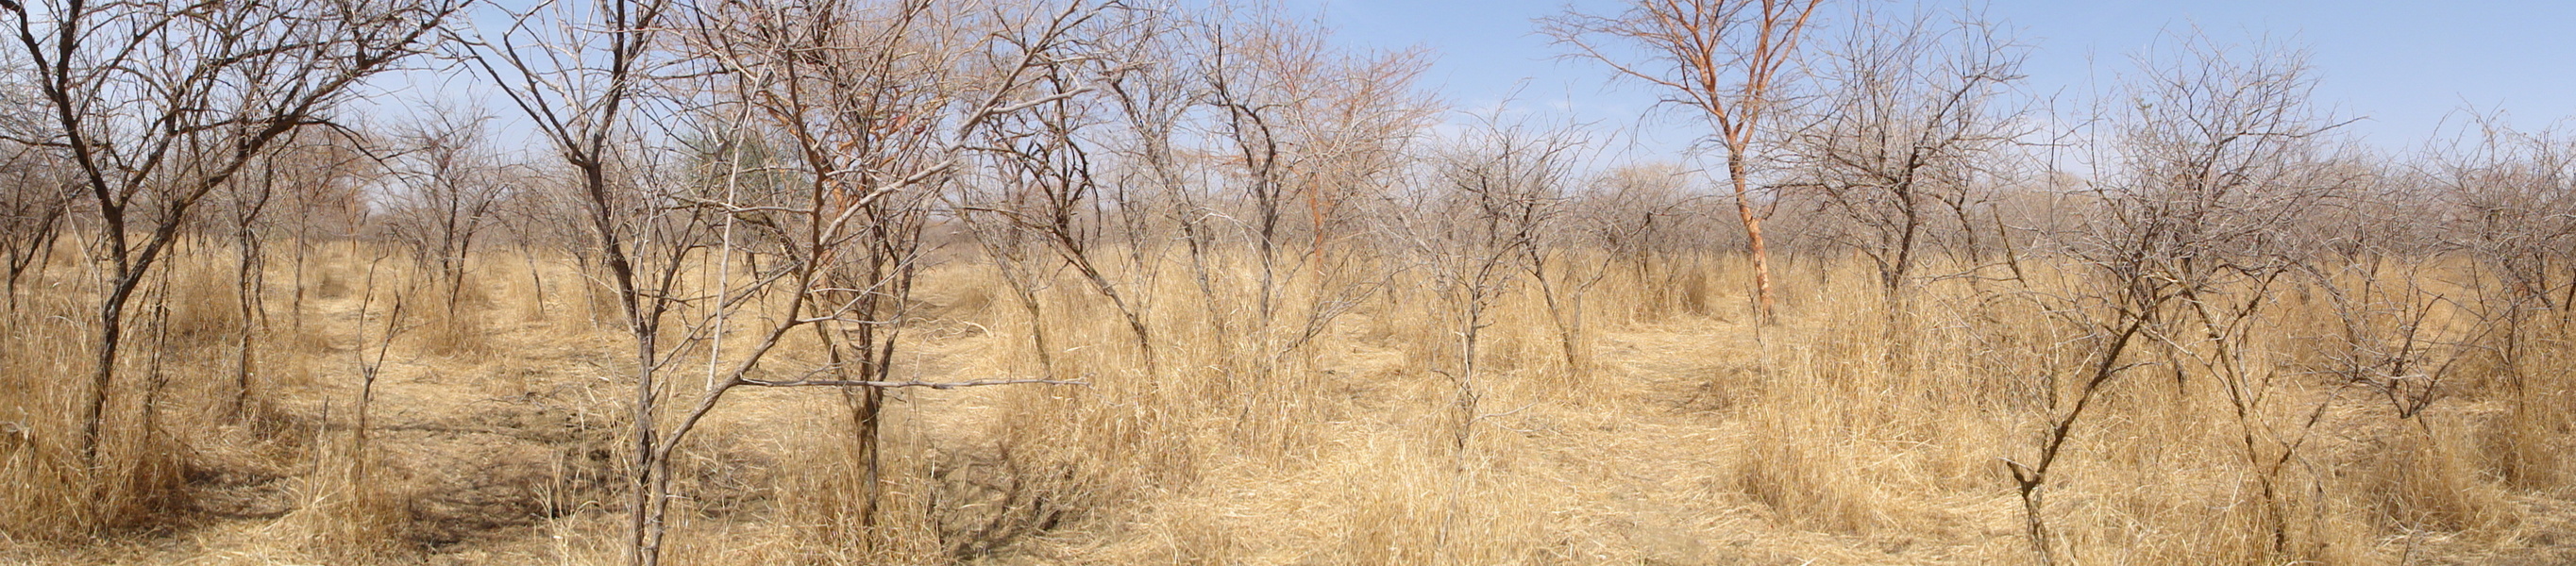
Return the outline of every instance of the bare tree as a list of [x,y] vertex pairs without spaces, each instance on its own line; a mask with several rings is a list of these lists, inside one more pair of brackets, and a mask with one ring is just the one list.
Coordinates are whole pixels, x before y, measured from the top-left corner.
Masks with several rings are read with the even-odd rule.
[[198,204],[296,130],[320,122],[363,81],[421,50],[435,28],[464,4],[456,1],[268,2],[205,5],[140,2],[0,2],[15,32],[14,43],[29,60],[49,125],[29,142],[65,155],[100,223],[95,252],[106,269],[98,305],[95,363],[75,438],[83,467],[95,467],[105,409],[110,403],[130,300],[172,246]]
[[2023,51],[1992,24],[1970,18],[1946,25],[1948,13],[1929,11],[1894,17],[1867,10],[1855,22],[1839,46],[1823,55],[1818,77],[1824,84],[1823,101],[1811,108],[1788,142],[1797,164],[1790,185],[1835,223],[1820,227],[1820,237],[1861,251],[1872,261],[1893,316],[1911,311],[1909,291],[1924,259],[1928,241],[1945,234],[1974,239],[1971,209],[1981,199],[1979,175],[1993,176],[2001,150],[2019,134],[2020,115],[2002,99],[2010,83],[2018,79]]
[[65,174],[65,166],[42,148],[16,143],[0,142],[0,177],[15,188],[0,197],[0,254],[5,254],[7,304],[14,309],[18,303],[21,283],[30,270],[38,270],[50,261],[78,201],[83,195]]
[[[5,254],[7,306],[13,310],[18,306],[20,285],[27,273],[48,263],[83,191],[69,175],[69,165],[49,148],[29,142],[40,138],[52,117],[38,111],[41,101],[32,85],[9,83],[0,85],[0,113],[0,177],[15,189],[0,195],[0,254]],[[14,67],[19,63],[16,57],[0,54],[0,60]]]
[[1702,200],[1687,194],[1687,180],[1692,174],[1678,163],[1650,162],[1617,166],[1592,177],[1588,190],[1574,196],[1568,210],[1574,230],[1581,234],[1585,243],[1608,255],[1602,275],[1622,270],[1645,296],[1628,306],[1631,315],[1646,315],[1678,307],[1683,312],[1705,313],[1705,306],[1688,299],[1696,294],[1685,289],[1691,286],[1678,278],[1682,271],[1675,268],[1675,260],[1697,248],[1689,235],[1694,221],[1704,216],[1695,213]]
[[1530,255],[1559,211],[1583,146],[1571,130],[1547,130],[1498,121],[1495,116],[1481,116],[1475,128],[1431,159],[1428,186],[1415,191],[1392,213],[1391,233],[1419,260],[1456,319],[1449,334],[1460,339],[1452,370],[1439,370],[1456,382],[1459,392],[1456,444],[1462,451],[1470,437],[1480,391],[1477,354],[1483,329],[1491,324],[1487,312],[1528,272]]
[[381,161],[370,141],[342,130],[334,135],[317,135],[300,139],[305,143],[264,162],[260,180],[272,194],[272,210],[265,214],[270,222],[281,224],[292,239],[290,250],[290,285],[293,291],[287,307],[290,328],[303,329],[306,300],[316,293],[307,276],[316,273],[310,257],[318,244],[336,238],[354,240],[368,215],[363,188],[382,177]]
[[[2497,369],[2492,375],[2509,394],[2508,435],[2553,435],[2550,415],[2564,412],[2539,401],[2548,390],[2540,361],[2552,334],[2564,331],[2576,311],[2576,136],[2570,136],[2563,125],[2528,131],[2505,127],[2497,115],[2474,119],[2462,138],[2431,156],[2427,176],[2432,194],[2422,201],[2444,211],[2435,233],[2445,248],[2457,251],[2475,264],[2456,305],[2484,329],[2476,345]],[[2539,443],[2510,442],[2501,456],[2505,480],[2520,485],[2545,485],[2560,474],[2556,455]]]
[[[1413,90],[1413,81],[1427,66],[1420,51],[1355,54],[1339,53],[1325,43],[1326,31],[1291,21],[1271,11],[1219,11],[1205,17],[1198,78],[1204,86],[1202,103],[1217,113],[1215,149],[1228,157],[1227,170],[1243,208],[1229,215],[1250,247],[1258,270],[1251,324],[1243,334],[1253,342],[1250,349],[1275,358],[1299,349],[1378,285],[1347,268],[1355,255],[1331,248],[1348,229],[1341,204],[1387,188],[1403,150],[1438,108]],[[1293,299],[1288,282],[1301,279],[1311,282],[1299,306],[1305,311],[1294,326],[1279,323]],[[1297,238],[1299,207],[1305,208],[1305,238]],[[1268,373],[1269,363],[1249,368],[1257,374]]]
[[2276,299],[2273,287],[2298,266],[2285,229],[2343,183],[2328,166],[2321,138],[2338,125],[2309,110],[2310,79],[2303,54],[2277,49],[2234,50],[2197,36],[2180,38],[2182,53],[2171,58],[2140,57],[2141,74],[2127,87],[2109,139],[2116,156],[2102,165],[2111,172],[2089,189],[2099,206],[2065,247],[2100,292],[2056,298],[2054,312],[2080,331],[2087,353],[2071,392],[2051,376],[2048,425],[2037,458],[2028,464],[2007,460],[2025,504],[2030,539],[2045,563],[2057,560],[2041,514],[2043,489],[2077,422],[2112,380],[2145,362],[2122,362],[2142,346],[2161,346],[2178,391],[2195,372],[2222,389],[2244,461],[2257,480],[2275,555],[2290,552],[2281,474],[2302,448],[2326,406],[2284,426],[2269,419],[2280,400],[2281,372],[2251,354],[2255,324]]
[[1454,355],[1432,371],[1447,376],[1455,390],[1448,421],[1456,473],[1440,535],[1443,552],[1449,544],[1469,470],[1469,453],[1481,420],[1491,417],[1483,407],[1487,375],[1480,368],[1485,329],[1494,323],[1489,312],[1528,275],[1534,275],[1532,261],[1540,244],[1558,211],[1583,145],[1571,129],[1545,130],[1481,115],[1471,130],[1429,159],[1426,186],[1391,198],[1386,231],[1412,258],[1412,264],[1425,271],[1444,316],[1445,335],[1456,337]]
[[510,14],[509,26],[500,34],[480,36],[468,44],[471,60],[530,120],[544,141],[571,170],[582,224],[589,239],[580,249],[604,267],[633,347],[631,414],[628,555],[632,564],[658,564],[661,526],[654,495],[660,472],[659,400],[663,390],[656,377],[676,357],[677,346],[661,343],[668,316],[682,305],[676,289],[686,259],[699,243],[691,232],[704,225],[707,216],[693,208],[673,209],[639,184],[645,181],[640,160],[647,150],[638,139],[638,107],[645,107],[652,72],[666,63],[654,49],[673,4],[667,0],[610,0],[593,6],[549,5]]
[[[990,120],[974,146],[986,159],[997,192],[988,203],[963,206],[971,224],[977,214],[999,216],[1013,230],[1027,234],[1034,242],[1000,242],[1001,247],[1015,247],[1033,243],[1049,250],[1119,311],[1150,374],[1157,374],[1152,337],[1144,319],[1143,305],[1129,296],[1139,289],[1121,287],[1103,267],[1094,250],[1104,223],[1112,221],[1104,201],[1106,166],[1094,156],[1106,153],[1098,134],[1108,122],[1108,108],[1093,83],[1099,82],[1099,66],[1051,66],[1032,81],[1032,96],[1050,102]],[[1035,321],[1034,280],[1016,283]],[[1008,258],[1026,250],[1000,249],[988,243],[997,258]],[[1085,59],[1108,61],[1103,55],[1084,55]],[[1041,360],[1050,355],[1041,344]],[[1131,219],[1126,229],[1139,229]]]
[[387,203],[385,223],[397,240],[410,247],[415,265],[436,275],[448,319],[454,319],[465,289],[469,260],[480,237],[497,222],[498,208],[515,193],[514,180],[533,176],[506,170],[488,137],[487,116],[468,110],[434,109],[414,123],[397,128],[393,141],[399,152],[389,165],[394,192]]
[[2386,256],[2376,256],[2332,269],[2310,267],[2306,274],[2327,297],[2338,331],[2310,371],[2335,377],[2346,384],[2360,386],[2378,394],[2400,420],[2412,422],[2429,434],[2429,425],[2416,418],[2440,400],[2456,393],[2450,380],[2485,335],[2502,329],[2467,316],[2465,320],[2444,320],[2436,315],[2459,307],[2459,301],[2425,283],[2435,278],[2423,263],[2392,261]]
[[[1122,168],[1123,182],[1112,186],[1118,188],[1131,243],[1141,245],[1149,219],[1164,215],[1184,249],[1204,313],[1225,313],[1210,262],[1219,242],[1214,219],[1221,217],[1206,190],[1216,165],[1184,139],[1196,116],[1207,107],[1207,69],[1203,60],[1206,16],[1179,10],[1140,9],[1120,12],[1127,21],[1113,28],[1132,35],[1116,46],[1115,67],[1098,84],[1105,96],[1115,101],[1118,126],[1126,131],[1127,142],[1115,150],[1127,166]],[[1220,337],[1237,333],[1225,316],[1208,317]],[[1147,246],[1137,245],[1130,258],[1141,267],[1150,265]]]
[[2567,244],[2576,238],[2576,138],[2555,130],[2519,131],[2503,124],[2500,116],[2480,116],[2472,120],[2465,135],[2431,157],[2427,181],[2435,185],[2434,203],[2450,213],[2442,238],[2477,260],[2496,281],[2496,303],[2513,305],[2499,311],[2564,310],[2576,297],[2563,292],[2576,288],[2576,267],[2562,278],[2559,265],[2576,266],[2576,252]]
[[1681,107],[1712,123],[1715,143],[1721,147],[1754,270],[1757,318],[1770,325],[1774,305],[1767,249],[1751,192],[1750,168],[1768,134],[1765,124],[1784,96],[1778,82],[1794,58],[1801,37],[1820,0],[1634,0],[1616,14],[1569,13],[1543,20],[1540,31],[1573,51],[1572,57],[1594,60],[1609,66],[1617,75],[1643,82],[1663,92],[1663,103]]
[[[1537,153],[1536,158],[1509,156],[1508,160],[1537,160],[1539,172],[1529,175],[1526,210],[1515,223],[1522,243],[1519,247],[1519,268],[1530,276],[1551,325],[1556,329],[1564,379],[1571,381],[1585,377],[1591,357],[1587,335],[1586,302],[1591,290],[1610,275],[1619,260],[1609,257],[1596,262],[1585,253],[1586,238],[1599,238],[1600,242],[1621,241],[1621,245],[1635,245],[1654,229],[1656,211],[1633,201],[1610,217],[1624,216],[1627,212],[1642,212],[1636,225],[1626,225],[1618,219],[1596,218],[1607,222],[1584,224],[1574,190],[1589,179],[1579,179],[1577,171],[1587,167],[1594,155],[1589,150],[1601,143],[1583,126],[1569,123],[1544,128],[1519,123],[1503,130],[1508,134],[1528,138],[1517,143],[1495,143],[1506,153]],[[1655,196],[1635,193],[1653,190],[1631,185],[1628,189],[1645,189],[1621,196],[1651,201]]]
[[[855,430],[854,449],[868,461],[866,517],[873,516],[878,422],[888,388],[1063,382],[1040,380],[994,380],[946,383],[889,380],[919,253],[928,200],[957,170],[965,133],[996,117],[1051,102],[1053,95],[1022,101],[1026,83],[1055,61],[1058,44],[1092,12],[1079,2],[1022,11],[912,2],[889,6],[729,2],[695,7],[694,18],[670,17],[666,5],[612,6],[604,34],[568,32],[540,42],[552,51],[493,48],[485,58],[487,72],[514,82],[513,96],[540,120],[575,108],[589,113],[616,109],[645,85],[652,42],[638,34],[687,23],[673,38],[702,82],[662,79],[673,88],[718,93],[718,103],[698,112],[720,124],[695,152],[700,169],[641,179],[642,164],[606,161],[641,149],[638,140],[614,136],[615,115],[599,114],[541,124],[586,178],[588,204],[638,345],[629,557],[636,564],[657,564],[668,527],[673,457],[696,426],[738,387],[829,387],[843,390]],[[656,372],[700,344],[706,348],[706,380],[687,411],[662,418]],[[794,378],[772,380],[756,370],[791,332],[812,330],[827,358]],[[727,312],[781,294],[786,315],[740,333],[747,349],[726,359],[727,336],[743,330]],[[693,255],[713,255],[715,275],[703,298],[678,297],[680,266]],[[731,275],[738,240],[744,249],[780,256],[744,281]],[[627,241],[652,243],[651,280],[636,281]],[[684,308],[691,313],[678,344],[657,344],[664,318]],[[540,60],[531,56],[588,43],[602,53],[593,58]],[[747,132],[775,137],[780,155],[744,151]],[[596,98],[563,96],[555,84],[579,84]],[[649,238],[618,238],[641,229]]]
[[[314,127],[294,135],[295,140],[261,156],[258,163],[224,184],[222,208],[235,252],[236,314],[242,325],[235,337],[234,394],[227,411],[237,418],[248,416],[244,411],[253,396],[253,377],[258,371],[258,344],[270,328],[265,289],[270,236],[278,225],[294,226],[299,237],[294,268],[299,277],[303,271],[303,236],[318,220],[311,205],[317,201],[316,196],[346,181],[333,178],[344,175],[351,162],[330,163],[336,152],[365,142],[354,139],[343,131]],[[297,282],[296,320],[300,320],[302,288],[300,278]],[[283,215],[269,212],[282,205],[292,207]],[[359,156],[340,153],[338,157],[353,161]]]

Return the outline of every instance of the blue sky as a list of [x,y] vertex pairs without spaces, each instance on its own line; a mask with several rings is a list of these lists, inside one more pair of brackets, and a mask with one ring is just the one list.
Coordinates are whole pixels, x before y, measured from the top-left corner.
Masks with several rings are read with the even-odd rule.
[[[2128,0],[2100,1],[1994,0],[1985,7],[1990,17],[2018,30],[2018,36],[2033,48],[2025,91],[2082,97],[2089,88],[2103,88],[2134,68],[2131,58],[2169,31],[2199,30],[2220,42],[2247,43],[2263,39],[2309,50],[2319,80],[2315,103],[2342,118],[2362,118],[2346,131],[2388,151],[2416,150],[2459,110],[2506,111],[2516,126],[2536,128],[2576,114],[2576,10],[2576,2],[2522,1]],[[1421,45],[1434,51],[1437,62],[1425,81],[1461,107],[1489,107],[1517,88],[1522,106],[1572,108],[1579,119],[1617,127],[1631,127],[1654,98],[1634,87],[1605,86],[1606,71],[1589,62],[1553,60],[1559,51],[1534,32],[1532,19],[1564,11],[1565,0],[1284,0],[1287,6],[1328,23],[1343,45],[1392,48]],[[1689,140],[1675,125],[1647,127],[1648,146],[1674,148]],[[1617,1],[1585,0],[1571,5],[1593,13],[1616,10]],[[1828,0],[1826,11],[1848,11],[1851,0]],[[1894,7],[1910,3],[1875,0]]]

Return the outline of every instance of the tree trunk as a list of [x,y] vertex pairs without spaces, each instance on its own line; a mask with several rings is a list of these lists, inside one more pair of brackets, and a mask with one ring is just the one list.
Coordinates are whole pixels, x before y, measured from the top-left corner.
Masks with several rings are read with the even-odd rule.
[[83,469],[96,469],[99,438],[115,375],[115,365],[123,336],[122,325],[126,305],[139,279],[129,275],[120,278],[102,304],[99,316],[100,340],[95,349],[95,364],[88,398],[80,418],[81,428],[77,443],[81,448]]
[[1754,271],[1755,293],[1755,316],[1758,322],[1765,325],[1773,324],[1775,301],[1773,295],[1766,247],[1761,228],[1761,218],[1755,214],[1749,199],[1745,170],[1741,157],[1730,155],[1727,165],[1735,196],[1736,208],[1748,239],[1748,250]]

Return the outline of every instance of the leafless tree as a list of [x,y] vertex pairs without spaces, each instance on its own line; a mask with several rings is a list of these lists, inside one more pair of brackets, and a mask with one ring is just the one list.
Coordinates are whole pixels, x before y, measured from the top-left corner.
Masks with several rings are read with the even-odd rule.
[[1571,57],[1594,60],[1609,66],[1617,75],[1653,86],[1664,96],[1662,103],[1681,107],[1712,123],[1714,142],[1721,147],[1754,270],[1757,317],[1765,324],[1772,322],[1774,302],[1767,251],[1751,188],[1751,167],[1761,149],[1755,146],[1771,138],[1765,123],[1785,96],[1778,82],[1794,61],[1798,44],[1820,0],[1634,0],[1616,14],[1569,13],[1543,20],[1541,32],[1572,51]]
[[[1096,251],[1104,224],[1113,220],[1108,211],[1107,163],[1095,156],[1108,153],[1099,134],[1109,123],[1109,99],[1098,93],[1100,65],[1049,67],[1031,81],[1032,96],[1050,102],[990,120],[973,146],[984,156],[996,192],[988,202],[963,206],[971,225],[979,214],[1000,217],[1009,230],[1023,233],[1035,241],[989,243],[987,248],[1003,259],[1028,250],[1002,249],[1033,244],[1049,250],[1120,312],[1150,374],[1156,373],[1152,336],[1146,324],[1142,304],[1130,297],[1140,289],[1120,286],[1103,267]],[[1033,280],[1016,284],[1034,317]],[[1110,53],[1078,56],[1115,65],[1107,59]],[[1120,211],[1131,215],[1125,229],[1139,230],[1130,211]],[[1051,355],[1041,345],[1041,359]],[[1022,267],[1023,276],[1035,277]]]
[[526,172],[507,170],[488,139],[488,117],[472,111],[435,108],[416,122],[398,127],[392,141],[398,153],[388,164],[392,188],[382,221],[399,242],[411,248],[415,265],[437,275],[446,313],[453,319],[465,290],[468,262],[480,238],[497,223],[498,208],[516,192],[516,180],[534,177]]
[[674,7],[669,0],[610,0],[589,6],[554,4],[508,14],[507,28],[496,34],[480,34],[467,44],[470,59],[522,112],[570,172],[587,241],[579,249],[603,267],[633,347],[634,392],[631,398],[629,559],[639,565],[658,564],[662,528],[655,495],[662,470],[659,402],[663,388],[657,379],[682,345],[663,344],[664,329],[674,310],[684,307],[679,287],[685,261],[701,242],[696,233],[708,218],[695,208],[672,208],[650,189],[640,128],[656,123],[635,116],[648,108],[652,74],[668,62],[655,47]]
[[2309,106],[2314,85],[2303,53],[2267,46],[2232,50],[2192,41],[2181,58],[2162,62],[2151,57],[2131,102],[2135,114],[2122,135],[2123,167],[2132,177],[2111,198],[2122,231],[2134,241],[2153,242],[2137,264],[2149,275],[2166,281],[2178,294],[2177,325],[2157,325],[2150,334],[2181,359],[2172,369],[2179,381],[2195,368],[2223,390],[2245,462],[2257,480],[2273,555],[2294,553],[2284,473],[2335,399],[2322,400],[2301,420],[2277,424],[2269,415],[2282,403],[2283,369],[2248,351],[2259,345],[2255,330],[2279,297],[2272,289],[2300,265],[2288,228],[2354,180],[2345,177],[2324,137],[2338,125]]
[[2425,264],[2376,255],[2332,269],[2311,267],[2306,274],[2327,297],[2338,333],[2325,341],[2320,362],[2307,371],[2333,376],[2345,384],[2361,386],[2379,395],[2399,419],[2410,422],[2429,433],[2429,426],[2416,418],[2438,401],[2455,393],[2449,381],[2485,335],[2500,327],[2472,321],[2464,324],[2435,317],[2458,306],[2458,300],[2426,283],[2435,279]]
[[83,467],[95,467],[104,410],[110,403],[130,300],[177,240],[196,205],[295,131],[320,122],[363,81],[421,50],[435,28],[464,4],[450,0],[204,4],[11,0],[0,5],[15,33],[13,43],[28,59],[49,124],[28,142],[65,156],[99,224],[95,252],[106,270],[98,304],[95,362],[75,437]]
[[1478,354],[1483,329],[1492,324],[1486,313],[1528,273],[1530,255],[1559,213],[1584,146],[1570,130],[1546,130],[1482,115],[1474,128],[1430,159],[1428,184],[1399,202],[1390,231],[1418,260],[1455,319],[1448,333],[1459,340],[1453,369],[1439,371],[1456,382],[1459,393],[1456,443],[1462,451],[1469,440],[1480,394]]
[[[360,303],[353,315],[356,319],[357,347],[351,351],[360,376],[356,397],[353,401],[352,451],[358,462],[352,462],[353,484],[364,486],[367,454],[374,390],[381,376],[394,339],[411,328],[405,313],[411,292],[420,282],[416,281],[408,285],[398,282],[380,285],[378,278],[384,271],[385,255],[378,255],[369,262],[361,292]],[[383,329],[370,341],[366,331],[368,327],[380,323]],[[384,311],[376,311],[381,293]]]
[[1185,191],[1186,167],[1177,155],[1174,136],[1196,99],[1186,65],[1189,14],[1166,5],[1121,2],[1104,5],[1103,21],[1084,43],[1095,57],[1088,63],[1096,98],[1094,130],[1107,131],[1095,141],[1105,166],[1101,194],[1094,201],[1095,220],[1125,251],[1126,286],[1139,311],[1151,312],[1159,300],[1156,291],[1172,233],[1170,208]]
[[1530,263],[1559,210],[1584,146],[1571,129],[1550,130],[1504,121],[1490,114],[1478,116],[1469,132],[1437,149],[1427,162],[1425,185],[1389,198],[1385,232],[1410,255],[1410,263],[1427,276],[1440,305],[1446,335],[1456,337],[1454,355],[1431,370],[1448,378],[1455,390],[1449,418],[1457,482],[1449,494],[1449,508],[1440,535],[1444,552],[1459,511],[1458,505],[1469,470],[1469,453],[1479,422],[1491,416],[1483,408],[1487,376],[1481,368],[1485,330],[1494,323],[1489,313],[1533,271]]
[[1694,303],[1675,261],[1701,248],[1691,232],[1705,216],[1697,209],[1704,201],[1688,193],[1688,180],[1693,174],[1676,162],[1651,162],[1616,166],[1593,176],[1586,191],[1574,195],[1568,211],[1573,230],[1581,234],[1584,244],[1606,254],[1604,270],[1624,272],[1644,295],[1630,306],[1631,315],[1643,315],[1678,308],[1685,312],[1704,313],[1706,305]]
[[[842,390],[854,431],[853,450],[865,460],[862,527],[873,527],[879,480],[879,427],[888,388],[947,388],[1015,383],[1064,383],[1041,379],[935,383],[894,379],[898,339],[903,329],[930,201],[957,176],[970,133],[993,120],[1070,97],[1074,92],[1033,92],[1032,84],[1058,64],[1063,43],[1096,12],[1091,4],[1076,2],[1030,7],[944,5],[924,1],[890,5],[730,2],[698,6],[680,43],[722,102],[710,108],[733,110],[714,153],[719,170],[689,177],[722,180],[722,186],[680,186],[667,197],[715,216],[717,283],[687,335],[708,344],[707,380],[688,411],[663,424],[650,411],[638,411],[638,480],[633,543],[636,562],[649,565],[658,559],[670,497],[671,462],[688,433],[738,387],[828,387]],[[812,331],[826,357],[791,379],[772,379],[755,372],[781,342],[796,331]],[[781,294],[787,315],[762,325],[728,319],[725,313],[756,298]],[[748,248],[779,256],[743,283],[729,275],[738,239]],[[742,160],[744,132],[756,132],[779,147],[774,165]],[[740,332],[749,349],[723,360],[726,335]],[[639,405],[651,405],[651,389],[638,389]],[[746,185],[744,173],[757,173],[761,182]]]
[[[1512,148],[1510,143],[1497,144],[1513,153],[1537,153],[1542,171],[1526,182],[1532,185],[1525,215],[1515,222],[1524,244],[1519,247],[1518,267],[1530,277],[1551,325],[1555,327],[1565,380],[1582,379],[1591,358],[1586,330],[1587,299],[1592,290],[1612,273],[1617,260],[1608,258],[1595,262],[1585,248],[1589,238],[1635,245],[1653,231],[1657,212],[1652,205],[1634,202],[1605,218],[1608,222],[1585,224],[1577,207],[1581,202],[1573,193],[1584,181],[1577,171],[1588,167],[1595,155],[1590,150],[1602,143],[1580,124],[1559,124],[1544,128],[1523,124],[1503,129],[1510,134],[1528,138],[1518,143],[1532,148]],[[1642,212],[1636,225],[1623,225],[1616,218],[1631,212]],[[1624,196],[1652,202],[1653,195],[1632,193]],[[1624,187],[1650,191],[1650,185]]]
[[268,221],[282,226],[290,240],[290,286],[294,289],[286,307],[291,328],[303,329],[306,300],[316,293],[308,277],[317,271],[310,260],[317,245],[334,240],[354,241],[368,213],[362,188],[376,182],[382,174],[380,155],[369,140],[342,130],[334,135],[318,135],[298,138],[301,143],[264,161],[260,181],[272,193]]
[[41,148],[15,143],[0,142],[0,177],[15,188],[0,197],[0,254],[5,254],[8,303],[13,309],[18,304],[21,283],[30,270],[40,270],[52,257],[81,193],[65,174],[63,164]]
[[[1226,175],[1240,193],[1241,210],[1225,216],[1238,226],[1258,269],[1248,336],[1253,350],[1275,358],[1299,349],[1378,285],[1347,266],[1360,259],[1346,249],[1331,249],[1350,228],[1341,203],[1383,191],[1391,182],[1404,148],[1427,123],[1437,107],[1412,89],[1427,63],[1419,51],[1351,54],[1330,48],[1324,31],[1263,10],[1216,10],[1201,26],[1198,78],[1204,86],[1200,103],[1215,110],[1215,150],[1228,158]],[[1294,326],[1279,322],[1290,301],[1288,281],[1309,280],[1302,317]],[[1306,238],[1296,238],[1298,208],[1304,208]],[[1257,363],[1252,371],[1266,374],[1269,363]]]
[[[68,166],[55,152],[27,141],[39,139],[51,118],[38,110],[40,99],[30,84],[0,84],[0,104],[10,109],[0,111],[0,177],[15,189],[0,195],[0,254],[5,254],[7,306],[16,309],[21,282],[31,269],[39,268],[50,260],[74,207],[83,194],[69,175]],[[0,60],[15,67],[19,62],[16,57],[0,56]]]
[[2180,38],[2178,56],[2141,55],[2140,74],[2127,86],[2108,139],[2115,156],[2100,165],[2110,171],[2088,189],[2098,206],[2064,249],[2086,269],[2093,293],[2057,298],[2055,312],[2080,331],[2088,353],[2070,389],[2051,376],[2048,425],[2037,458],[2028,464],[2006,460],[2024,500],[2030,538],[2044,562],[2057,559],[2041,514],[2043,489],[2076,424],[2108,383],[2146,361],[2123,361],[2140,348],[2160,346],[2178,391],[2195,372],[2223,390],[2245,462],[2257,478],[2275,553],[2290,552],[2281,473],[2302,447],[2326,407],[2321,405],[2305,420],[2277,426],[2268,417],[2280,401],[2281,369],[2252,356],[2253,327],[2276,298],[2275,287],[2298,266],[2285,229],[2346,180],[2334,176],[2322,138],[2337,125],[2309,109],[2313,85],[2302,53],[2270,48],[2228,48],[2196,35]]
[[[1195,118],[1206,109],[1208,83],[1202,61],[1205,15],[1167,7],[1130,5],[1131,10],[1116,11],[1121,20],[1101,44],[1110,53],[1110,68],[1097,84],[1103,95],[1114,101],[1117,127],[1124,131],[1124,142],[1111,147],[1121,164],[1116,191],[1124,230],[1131,242],[1130,260],[1139,271],[1150,272],[1158,267],[1161,245],[1148,245],[1155,219],[1167,218],[1174,237],[1184,249],[1205,313],[1225,313],[1209,264],[1218,242],[1214,218],[1219,218],[1205,189],[1215,164],[1185,139]],[[1210,317],[1218,335],[1234,336],[1234,328],[1225,317]]]
[[1973,242],[1977,232],[1972,212],[1982,197],[1979,177],[1994,178],[2005,147],[2019,135],[2021,116],[2005,98],[2025,53],[1991,23],[1952,15],[1930,10],[1895,16],[1864,9],[1838,46],[1822,55],[1817,76],[1825,92],[1789,137],[1791,159],[1797,161],[1790,182],[1800,198],[1834,221],[1819,228],[1818,237],[1858,250],[1871,260],[1889,302],[1888,313],[1900,316],[1911,310],[1910,293],[1932,239],[1950,234]]
[[[314,204],[335,185],[350,186],[349,170],[361,156],[353,152],[339,152],[365,142],[339,130],[310,126],[276,149],[261,156],[257,163],[224,184],[220,203],[235,253],[236,314],[242,326],[234,339],[234,395],[227,411],[239,419],[253,396],[253,377],[258,371],[258,344],[269,328],[265,287],[270,238],[278,225],[292,226],[298,237],[294,269],[298,275],[294,319],[301,321],[302,280],[305,239],[312,227],[331,215],[316,214]],[[289,206],[283,215],[270,211]]]
[[[2520,130],[2504,126],[2500,116],[2481,116],[2449,147],[2436,148],[2424,174],[2432,194],[2422,201],[2443,212],[2433,233],[2444,246],[2475,265],[2454,302],[2456,314],[2475,319],[2480,331],[2474,342],[2477,356],[2493,365],[2488,386],[2502,386],[2510,410],[2504,421],[2513,435],[2550,435],[2552,415],[2564,412],[2540,401],[2548,396],[2547,378],[2539,363],[2554,334],[2563,333],[2576,311],[2576,136],[2569,136],[2563,124],[2536,130]],[[2501,455],[2501,476],[2518,485],[2538,485],[2557,475],[2556,455],[2537,443],[2512,442]]]
[[2493,295],[2474,302],[2491,307],[2493,322],[2504,325],[2506,335],[2499,337],[2511,374],[2519,376],[2525,318],[2534,311],[2563,311],[2576,302],[2576,255],[2569,243],[2576,240],[2576,138],[2554,130],[2518,131],[2503,124],[2498,115],[2473,118],[2464,137],[2431,156],[2426,180],[2434,185],[2433,203],[2448,213],[2440,239],[2474,259],[2493,283],[2477,285],[2481,293]]

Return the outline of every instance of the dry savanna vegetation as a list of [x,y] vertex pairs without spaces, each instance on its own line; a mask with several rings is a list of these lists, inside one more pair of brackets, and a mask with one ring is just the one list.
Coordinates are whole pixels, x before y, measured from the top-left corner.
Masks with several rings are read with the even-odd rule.
[[[1531,28],[1604,77],[1663,98],[1657,121],[1702,136],[1685,155],[1639,154],[1618,130],[1517,107],[1457,108],[1420,84],[1429,53],[1344,48],[1304,16],[1263,4],[1105,0],[617,0],[481,4],[462,0],[1,0],[0,251],[7,263],[0,392],[0,564],[2567,564],[2576,556],[2576,136],[2472,113],[2416,149],[2365,146],[2311,98],[2317,79],[2296,47],[2176,34],[2126,60],[2090,100],[2028,92],[2013,27],[1980,11],[1812,0],[1638,0],[1572,8]],[[433,99],[424,77],[475,87],[480,104]]]

